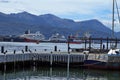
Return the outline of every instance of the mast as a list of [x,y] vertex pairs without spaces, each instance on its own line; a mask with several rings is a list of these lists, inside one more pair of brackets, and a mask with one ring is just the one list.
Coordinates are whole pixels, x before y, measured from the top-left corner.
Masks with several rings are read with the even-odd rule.
[[115,2],[117,10],[118,18],[120,24],[120,17],[118,5],[116,0],[115,1]]
[[112,15],[112,38],[114,38],[114,15],[115,9],[114,11],[115,4],[114,0],[113,0],[113,4]]

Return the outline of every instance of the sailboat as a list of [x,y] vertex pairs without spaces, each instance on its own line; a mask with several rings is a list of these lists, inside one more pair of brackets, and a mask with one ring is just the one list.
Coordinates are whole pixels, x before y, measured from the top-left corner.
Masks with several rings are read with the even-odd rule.
[[[120,49],[117,49],[115,45],[114,47],[112,44],[112,46],[108,53],[107,54],[95,55],[98,56],[94,59],[88,59],[84,61],[84,66],[88,68],[101,69],[107,69],[116,70],[120,69]],[[113,0],[113,8],[112,23],[112,36],[114,39],[114,13],[115,9],[114,11],[115,6],[115,4],[117,9],[118,15],[119,19],[120,18],[118,8],[117,1],[115,0]]]

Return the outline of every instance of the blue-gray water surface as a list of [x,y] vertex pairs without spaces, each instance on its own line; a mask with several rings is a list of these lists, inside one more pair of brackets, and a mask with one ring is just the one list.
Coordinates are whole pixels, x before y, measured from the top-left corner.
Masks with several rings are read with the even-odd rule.
[[[28,49],[35,50],[36,48],[37,51],[41,51],[45,49],[47,49],[49,51],[53,51],[54,50],[54,46],[57,46],[57,49],[61,51],[67,51],[68,48],[67,43],[38,43],[40,44],[32,43],[18,42],[0,42],[0,46],[4,46],[5,48],[5,50],[9,51],[13,51],[14,50],[19,51],[24,50],[25,46],[28,46],[30,48]],[[84,48],[85,46],[85,44],[70,44],[70,48]],[[100,48],[100,44],[98,44],[92,43],[91,46],[92,48],[99,49]],[[105,49],[107,45],[106,43],[102,43],[105,45]],[[89,45],[89,44],[87,44],[86,46],[88,49]],[[118,48],[120,48],[120,44],[118,44]],[[110,44],[108,46],[110,49]]]
[[120,72],[118,71],[111,71],[95,70],[84,69],[76,68],[78,69],[72,68],[71,69],[70,67],[69,72],[67,68],[54,68],[38,67],[40,68],[32,67],[34,68],[26,69],[22,69],[22,68],[18,70],[13,70],[5,72],[3,71],[4,72],[0,72],[0,80],[120,80]]

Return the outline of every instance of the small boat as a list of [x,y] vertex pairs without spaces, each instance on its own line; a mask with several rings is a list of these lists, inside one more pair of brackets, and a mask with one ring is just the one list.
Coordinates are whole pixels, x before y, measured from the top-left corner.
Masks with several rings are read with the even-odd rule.
[[97,58],[98,59],[85,60],[84,62],[84,66],[88,68],[97,69],[104,69],[108,70],[106,69],[111,70],[109,69],[113,70],[117,70],[120,69],[120,49],[109,49],[111,50],[107,53],[109,54],[103,55],[100,57],[99,55],[99,59]]
[[28,32],[25,32],[25,34],[19,36],[19,37],[24,39],[26,43],[27,42],[36,42],[37,43],[41,41],[44,41],[45,38],[43,34],[42,34],[38,31],[35,33],[30,33],[30,31],[26,31]]
[[[91,60],[89,55],[88,54],[88,59],[84,61],[84,66],[88,68],[99,69],[106,69],[110,70],[108,69],[115,70],[120,70],[120,49],[118,49],[117,50],[116,45],[112,45],[111,48],[108,53],[103,55],[104,54],[100,54],[98,58],[92,59]],[[116,3],[116,7],[117,5],[118,7],[117,2],[116,0],[113,0],[113,13],[112,28],[112,36],[114,39],[114,11],[115,1]]]
[[64,35],[60,35],[59,33],[56,33],[52,35],[49,39],[50,42],[61,42],[59,43],[63,42],[67,42],[67,40]]

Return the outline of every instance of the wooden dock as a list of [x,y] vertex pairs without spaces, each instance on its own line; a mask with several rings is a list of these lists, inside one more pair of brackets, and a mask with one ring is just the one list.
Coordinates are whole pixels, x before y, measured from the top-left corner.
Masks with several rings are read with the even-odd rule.
[[[83,64],[85,59],[86,59],[86,55],[81,53],[73,53],[69,54],[66,52],[23,52],[25,53],[20,52],[16,53],[18,52],[14,53],[5,53],[7,54],[0,53],[0,68],[3,69],[6,67],[7,68],[17,68],[15,67],[19,68],[25,66],[23,67],[32,66],[54,66],[52,67],[57,66],[63,66],[63,67],[67,66],[68,62],[69,59],[69,64],[72,68],[73,65],[74,67],[77,66],[77,67]],[[7,67],[8,66],[10,67]]]

